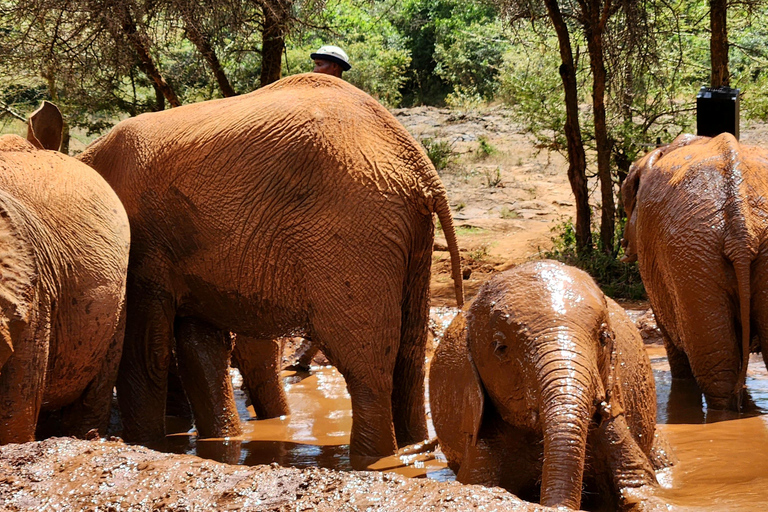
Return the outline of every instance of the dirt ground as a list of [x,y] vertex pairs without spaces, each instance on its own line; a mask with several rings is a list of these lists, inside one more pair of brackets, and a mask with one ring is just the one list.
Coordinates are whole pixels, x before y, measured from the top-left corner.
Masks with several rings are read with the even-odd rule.
[[301,511],[387,510],[392,511],[448,511],[453,510],[534,511],[555,510],[526,503],[499,489],[422,479],[414,479],[388,473],[366,472],[340,472],[320,468],[298,469],[281,467],[275,464],[251,467],[228,465],[187,455],[171,455],[112,441],[86,441],[67,438],[52,438],[41,442],[0,447],[0,501],[3,510],[132,511]]

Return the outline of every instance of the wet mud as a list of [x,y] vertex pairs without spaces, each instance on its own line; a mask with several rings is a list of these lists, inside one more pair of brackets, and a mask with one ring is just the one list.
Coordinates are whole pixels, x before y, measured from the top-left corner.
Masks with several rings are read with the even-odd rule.
[[[244,430],[242,437],[222,440],[197,440],[193,430],[183,429],[155,448],[167,453],[115,443],[54,439],[36,443],[0,447],[0,501],[6,510],[36,510],[55,503],[73,510],[128,510],[128,503],[139,504],[130,510],[325,510],[381,509],[386,510],[470,510],[484,506],[486,510],[544,510],[521,502],[502,490],[459,485],[439,449],[405,453],[383,459],[368,467],[371,472],[352,472],[349,458],[350,402],[342,376],[331,366],[314,366],[311,372],[282,372],[292,414],[281,418],[258,420],[239,386],[239,376],[233,371],[238,407]],[[659,427],[667,436],[680,463],[657,474],[661,486],[656,492],[654,510],[707,511],[764,511],[768,502],[768,374],[760,355],[751,356],[747,384],[751,399],[745,413],[709,411],[694,382],[672,381],[663,346],[651,343],[646,345],[656,377]],[[455,313],[454,308],[433,308],[430,325],[436,344]],[[631,317],[650,322],[644,311],[629,311]],[[213,461],[239,465],[229,467]]]

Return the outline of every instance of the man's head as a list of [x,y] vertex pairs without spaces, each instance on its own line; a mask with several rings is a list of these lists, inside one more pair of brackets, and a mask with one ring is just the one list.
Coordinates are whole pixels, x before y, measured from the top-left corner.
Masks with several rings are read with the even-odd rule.
[[322,47],[315,52],[311,53],[310,57],[314,62],[315,66],[312,72],[327,74],[341,78],[343,71],[348,71],[351,67],[347,55],[342,49],[336,46],[327,45]]

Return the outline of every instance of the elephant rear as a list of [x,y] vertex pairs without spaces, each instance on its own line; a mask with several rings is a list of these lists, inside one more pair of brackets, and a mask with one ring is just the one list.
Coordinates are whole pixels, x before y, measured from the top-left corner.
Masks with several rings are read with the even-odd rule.
[[696,378],[712,409],[739,409],[742,399],[749,355],[758,346],[750,346],[754,327],[762,343],[766,340],[767,307],[760,291],[765,285],[762,247],[764,243],[768,210],[761,199],[768,188],[768,152],[759,148],[742,145],[729,133],[714,138],[681,136],[668,146],[656,150],[634,164],[622,190],[628,214],[626,241],[629,255],[636,254],[645,286],[664,338],[673,378]]
[[63,154],[36,149],[17,137],[12,150],[0,151],[0,158],[4,171],[0,177],[0,208],[3,212],[3,259],[15,277],[5,273],[1,285],[14,293],[3,293],[3,321],[9,330],[0,333],[4,345],[9,348],[7,361],[0,371],[0,388],[4,399],[1,442],[33,440],[39,410],[63,410],[61,422],[65,432],[82,435],[91,428],[105,428],[122,342],[125,289],[129,244],[128,220],[120,202],[107,183],[90,168]]

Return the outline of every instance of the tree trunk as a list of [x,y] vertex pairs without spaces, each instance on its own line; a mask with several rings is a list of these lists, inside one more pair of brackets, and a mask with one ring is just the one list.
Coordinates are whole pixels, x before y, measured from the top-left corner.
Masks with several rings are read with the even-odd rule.
[[116,6],[116,13],[118,17],[122,33],[128,40],[138,56],[142,69],[162,93],[166,100],[174,107],[180,106],[181,104],[173,89],[165,80],[155,64],[153,59],[145,42],[141,36],[131,15],[130,9],[128,4],[124,2],[119,2]]
[[603,252],[610,254],[613,249],[613,243],[615,228],[615,211],[614,190],[610,167],[610,145],[606,122],[605,94],[607,77],[604,58],[603,36],[605,25],[610,8],[610,0],[605,0],[605,5],[601,6],[602,0],[592,0],[589,9],[585,14],[584,22],[593,80],[593,109],[596,144],[598,173],[601,189],[601,221],[600,238]]
[[575,199],[576,205],[576,234],[577,252],[582,253],[590,251],[592,247],[591,230],[590,232],[591,215],[588,199],[588,192],[586,174],[586,156],[582,141],[578,116],[578,101],[575,68],[568,29],[561,12],[557,0],[545,0],[546,7],[557,34],[562,64],[558,67],[563,84],[565,97],[566,115],[564,130],[566,136],[569,165],[568,176]]
[[188,39],[194,44],[207,63],[213,73],[216,80],[224,97],[230,97],[236,95],[220,63],[212,46],[208,40],[199,29],[198,26],[186,5],[180,5],[178,6],[185,24],[185,28]]
[[710,43],[711,59],[711,87],[728,86],[730,83],[730,78],[728,66],[728,54],[727,17],[727,0],[710,0],[710,15],[711,37]]
[[286,26],[287,9],[282,6],[275,7],[271,6],[263,6],[263,11],[264,19],[262,33],[262,50],[261,54],[262,58],[261,67],[260,86],[264,86],[274,82],[281,78],[281,64],[285,38]]

